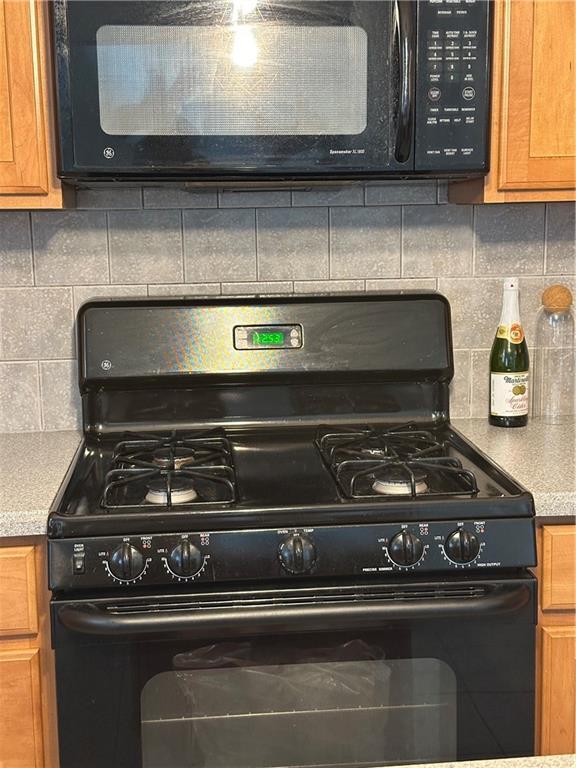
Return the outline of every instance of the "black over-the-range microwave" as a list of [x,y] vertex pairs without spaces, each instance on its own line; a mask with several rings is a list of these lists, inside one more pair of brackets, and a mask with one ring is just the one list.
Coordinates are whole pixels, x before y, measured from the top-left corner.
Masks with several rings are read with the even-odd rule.
[[488,171],[488,135],[491,35],[491,0],[83,0],[54,0],[54,27],[58,89],[61,178],[82,181],[139,181],[182,180],[201,183],[286,182],[406,177],[471,177]]

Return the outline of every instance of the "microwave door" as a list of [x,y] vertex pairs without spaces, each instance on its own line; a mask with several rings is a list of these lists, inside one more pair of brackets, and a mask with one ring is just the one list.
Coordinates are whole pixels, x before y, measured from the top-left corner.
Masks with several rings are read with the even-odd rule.
[[415,3],[404,0],[365,0],[357,2],[241,0],[189,3],[176,0],[128,1],[56,0],[55,25],[57,42],[63,177],[171,177],[240,179],[246,176],[267,178],[364,176],[413,170]]

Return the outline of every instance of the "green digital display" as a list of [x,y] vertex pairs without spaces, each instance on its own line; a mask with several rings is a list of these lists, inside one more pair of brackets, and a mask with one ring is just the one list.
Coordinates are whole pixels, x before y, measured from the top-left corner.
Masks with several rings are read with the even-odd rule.
[[282,331],[253,331],[251,341],[254,346],[264,346],[268,347],[273,346],[283,346],[285,343],[286,334]]

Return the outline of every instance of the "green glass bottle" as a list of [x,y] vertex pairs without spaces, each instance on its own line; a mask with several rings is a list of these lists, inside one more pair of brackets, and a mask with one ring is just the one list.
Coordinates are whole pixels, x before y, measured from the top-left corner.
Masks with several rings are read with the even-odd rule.
[[529,406],[529,354],[520,318],[519,307],[519,290],[517,278],[508,278],[504,282],[502,314],[490,355],[490,403],[489,422],[493,425],[505,427],[520,427],[527,425]]

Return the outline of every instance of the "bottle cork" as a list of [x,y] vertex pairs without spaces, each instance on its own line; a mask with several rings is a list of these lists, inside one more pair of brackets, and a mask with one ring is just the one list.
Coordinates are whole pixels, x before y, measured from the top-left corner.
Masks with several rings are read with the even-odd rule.
[[566,286],[559,284],[554,284],[545,289],[542,295],[542,303],[546,310],[556,312],[563,312],[568,310],[572,304],[573,299],[571,291]]

